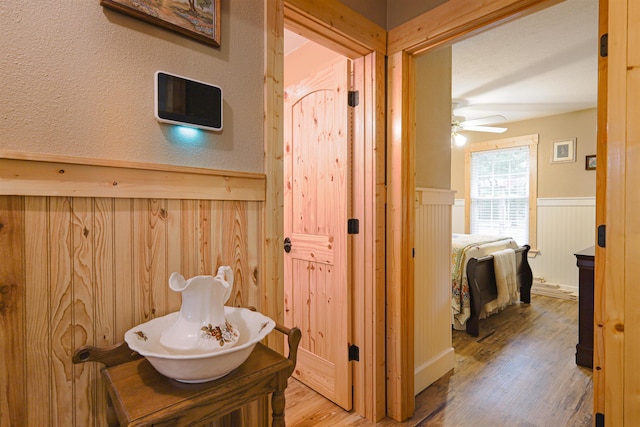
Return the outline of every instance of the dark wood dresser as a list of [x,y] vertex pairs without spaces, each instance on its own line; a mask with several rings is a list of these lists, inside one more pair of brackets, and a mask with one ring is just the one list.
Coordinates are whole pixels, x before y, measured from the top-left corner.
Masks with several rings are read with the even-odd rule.
[[594,321],[593,317],[594,309],[594,273],[595,245],[575,254],[579,271],[579,317],[578,324],[579,328],[578,343],[576,346],[576,364],[590,368],[593,368],[593,351]]

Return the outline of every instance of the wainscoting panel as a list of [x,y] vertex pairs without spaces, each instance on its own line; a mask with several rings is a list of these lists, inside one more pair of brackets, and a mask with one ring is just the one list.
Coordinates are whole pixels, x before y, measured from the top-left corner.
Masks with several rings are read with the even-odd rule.
[[415,395],[426,388],[454,367],[455,362],[451,339],[451,282],[450,278],[451,252],[451,211],[454,200],[454,191],[419,188],[416,191],[415,282]]
[[535,277],[540,279],[549,284],[556,284],[577,294],[578,290],[578,270],[574,254],[595,244],[596,227],[595,222],[595,198],[555,198],[553,199],[538,199],[538,246],[539,254],[530,260]]
[[[537,241],[539,253],[529,259],[536,281],[542,280],[545,284],[551,287],[556,286],[563,290],[578,295],[578,271],[574,254],[586,248],[595,244],[596,227],[595,222],[595,198],[591,197],[584,198],[539,198],[537,204]],[[453,228],[454,232],[464,232],[464,199],[456,199],[453,211],[454,224]]]
[[452,209],[452,233],[465,234],[465,199],[456,199]]
[[254,305],[260,310],[262,299],[256,282],[260,247],[259,213],[262,201],[231,201],[22,196],[0,196],[0,254],[3,266],[0,270],[0,389],[11,392],[0,395],[1,425],[60,426],[106,425],[106,396],[99,372],[101,365],[90,363],[75,365],[71,362],[74,350],[84,345],[107,346],[123,341],[124,332],[139,323],[179,310],[182,297],[168,288],[168,277],[175,270],[188,277],[199,274],[215,274],[219,265],[231,265],[235,274],[233,292],[228,304],[236,306]]
[[[235,278],[228,306],[253,306],[273,318],[266,310],[265,295],[269,292],[259,283],[263,236],[262,212],[264,208],[266,177],[262,174],[38,154],[0,151],[0,347],[0,426],[106,426],[107,400],[98,363],[72,364],[72,354],[85,344],[103,347],[122,342],[125,331],[136,325],[178,310],[182,296],[169,289],[168,278],[174,270],[188,277],[202,274],[215,274],[220,265],[231,265]],[[267,420],[268,400],[262,398],[247,405],[239,412],[205,424],[209,426],[254,425],[257,419]]]

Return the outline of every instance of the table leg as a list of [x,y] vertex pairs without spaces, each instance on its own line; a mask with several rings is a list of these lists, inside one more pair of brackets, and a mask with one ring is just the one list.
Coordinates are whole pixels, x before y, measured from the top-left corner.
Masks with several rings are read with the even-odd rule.
[[276,391],[272,393],[272,427],[285,427],[284,413],[285,405],[285,396],[284,391]]

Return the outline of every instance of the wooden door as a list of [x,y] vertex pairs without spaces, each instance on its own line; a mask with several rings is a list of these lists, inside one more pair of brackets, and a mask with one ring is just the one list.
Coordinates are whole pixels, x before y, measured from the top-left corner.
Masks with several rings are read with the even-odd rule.
[[348,261],[347,220],[350,192],[349,166],[350,128],[349,110],[347,99],[350,63],[346,58],[285,89],[284,206],[284,236],[290,240],[290,250],[284,254],[285,284],[284,304],[286,324],[298,326],[302,332],[295,377],[344,408],[352,409],[352,376],[348,353],[351,331]]

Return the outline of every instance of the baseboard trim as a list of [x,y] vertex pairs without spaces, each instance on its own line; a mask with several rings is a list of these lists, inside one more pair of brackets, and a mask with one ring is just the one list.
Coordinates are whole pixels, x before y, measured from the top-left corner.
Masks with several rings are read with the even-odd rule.
[[558,284],[553,283],[543,282],[534,279],[531,291],[532,294],[548,296],[562,299],[573,300],[578,300],[578,295],[577,290],[569,287]]
[[455,354],[453,348],[450,348],[445,351],[433,359],[423,364],[415,369],[415,376],[414,395],[416,395],[439,379],[444,375],[455,367]]

